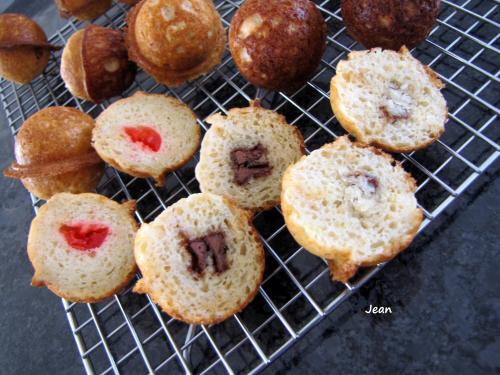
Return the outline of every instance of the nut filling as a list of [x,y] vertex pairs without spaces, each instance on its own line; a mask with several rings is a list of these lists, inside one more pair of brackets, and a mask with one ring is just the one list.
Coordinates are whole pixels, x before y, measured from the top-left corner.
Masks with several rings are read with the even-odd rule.
[[191,256],[191,264],[188,268],[189,271],[200,276],[207,267],[208,259],[210,255],[213,261],[213,265],[216,273],[221,273],[227,270],[229,267],[226,255],[227,249],[223,232],[212,232],[203,237],[192,240],[188,240],[187,248]]
[[374,176],[364,173],[356,172],[346,176],[346,180],[348,184],[352,186],[352,185],[357,186],[361,189],[363,193],[368,194],[375,194],[379,185],[378,179]]
[[265,147],[259,143],[256,146],[250,149],[236,149],[232,151],[230,155],[236,184],[241,185],[247,184],[252,177],[257,178],[267,176],[271,173],[272,168],[267,161],[265,155],[267,151]]
[[395,83],[391,83],[388,88],[386,95],[382,104],[379,108],[383,115],[392,123],[401,120],[408,119],[410,116],[410,109],[412,106],[412,99],[410,95],[406,92],[405,87],[400,87],[400,85]]

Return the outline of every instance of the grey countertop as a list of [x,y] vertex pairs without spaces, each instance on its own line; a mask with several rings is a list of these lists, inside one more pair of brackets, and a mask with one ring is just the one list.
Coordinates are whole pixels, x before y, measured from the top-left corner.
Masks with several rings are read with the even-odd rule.
[[[416,239],[410,248],[398,257],[356,294],[303,338],[264,373],[364,373],[368,374],[397,373],[439,373],[488,374],[500,372],[500,259],[499,255],[500,225],[499,215],[500,193],[498,162],[479,179]],[[0,301],[0,374],[79,374],[84,373],[60,300],[45,289],[30,288],[32,269],[26,254],[26,238],[33,212],[28,194],[19,182],[0,176],[0,281],[2,286]],[[24,13],[35,17],[44,27],[49,35],[63,22],[56,14],[51,0],[24,1],[2,2],[0,9]],[[2,125],[0,129],[0,167],[5,167],[13,158],[13,141],[2,111]],[[363,312],[370,305],[391,306],[392,314],[370,315]]]

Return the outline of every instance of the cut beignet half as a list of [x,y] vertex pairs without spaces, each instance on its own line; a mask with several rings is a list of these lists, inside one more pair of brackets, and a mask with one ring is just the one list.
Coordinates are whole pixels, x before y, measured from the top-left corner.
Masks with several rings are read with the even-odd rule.
[[135,256],[143,278],[137,282],[134,291],[141,293],[148,293],[161,308],[172,317],[193,324],[212,324],[220,322],[245,308],[255,296],[262,280],[264,269],[264,254],[262,245],[256,231],[251,223],[251,213],[240,208],[224,197],[207,193],[192,195],[175,203],[164,211],[152,222],[141,227],[135,240]]
[[422,211],[418,206],[414,195],[416,188],[415,181],[391,156],[375,148],[352,142],[345,136],[316,150],[287,169],[283,178],[282,197],[281,201],[284,218],[288,229],[297,242],[310,252],[316,255],[330,260],[334,278],[344,282],[354,275],[359,267],[374,265],[392,258],[409,245],[415,236],[423,218]]
[[73,302],[95,302],[109,297],[119,291],[131,281],[136,271],[136,266],[133,254],[133,246],[137,225],[132,215],[136,204],[132,201],[120,204],[100,195],[91,193],[78,194],[60,193],[51,198],[46,204],[42,206],[31,224],[28,240],[28,254],[35,271],[32,281],[33,286],[45,286],[57,295]]
[[141,92],[137,92],[133,96],[116,101],[98,116],[93,134],[93,145],[99,155],[109,164],[121,171],[137,177],[153,177],[159,185],[163,184],[164,175],[181,167],[190,160],[198,148],[200,143],[201,132],[197,122],[196,116],[188,106],[174,98],[158,94],[148,94]]

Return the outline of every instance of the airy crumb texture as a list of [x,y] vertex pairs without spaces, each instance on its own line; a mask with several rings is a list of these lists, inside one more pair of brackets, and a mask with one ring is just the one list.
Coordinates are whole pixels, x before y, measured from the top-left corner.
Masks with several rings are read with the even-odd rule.
[[[232,108],[227,115],[217,114],[211,116],[205,120],[213,125],[206,133],[201,145],[200,159],[195,171],[201,191],[219,194],[234,200],[241,207],[254,210],[268,209],[280,203],[281,182],[282,176],[286,168],[298,160],[304,154],[303,138],[298,129],[287,123],[285,118],[277,113],[260,107],[256,103],[247,108]],[[245,184],[236,184],[231,152],[237,149],[251,149],[259,144],[266,149],[265,157],[271,168],[271,173],[267,176],[252,178]]]
[[[137,235],[135,243],[135,258],[143,276],[133,290],[139,293],[148,293],[161,308],[174,318],[193,324],[211,324],[219,322],[244,309],[256,294],[262,279],[264,270],[264,251],[256,231],[251,223],[251,214],[247,211],[238,208],[235,204],[223,197],[207,193],[192,195],[170,206],[151,223],[142,225]],[[187,241],[203,237],[212,232],[221,232],[224,236],[227,251],[226,253],[229,269],[221,273],[216,273],[212,258],[208,257],[206,270],[200,275],[189,270],[192,264],[192,259],[187,247]]]
[[432,70],[411,56],[408,50],[404,47],[398,52],[378,48],[367,51],[351,52],[347,60],[339,62],[336,73],[331,82],[331,102],[333,110],[340,124],[361,142],[378,146],[389,152],[408,152],[426,147],[439,138],[444,131],[447,118],[447,104],[440,90],[444,86]]
[[[133,252],[133,246],[137,225],[132,215],[136,204],[132,201],[120,204],[100,195],[91,193],[77,194],[61,193],[55,195],[41,208],[31,224],[28,240],[28,254],[35,271],[32,281],[32,286],[46,286],[58,296],[76,302],[95,302],[110,297],[129,283],[136,272],[136,268]],[[99,249],[83,251],[75,249],[69,245],[60,231],[61,225],[71,225],[82,223],[97,223],[109,227],[109,232]]]
[[[196,121],[196,116],[188,106],[174,98],[163,95],[138,92],[132,96],[115,102],[98,116],[93,134],[93,145],[100,157],[114,167],[119,170],[137,177],[153,177],[161,186],[165,174],[181,167],[189,161],[199,147],[200,139],[200,129]],[[159,150],[155,152],[144,149],[140,143],[132,142],[125,131],[125,127],[134,127],[137,126],[144,126],[154,129],[161,137],[161,145]]]
[[392,157],[374,148],[350,142],[346,135],[304,157],[297,163],[287,169],[283,178],[282,199],[282,209],[288,229],[298,243],[312,253],[332,261],[334,270],[334,278],[341,281],[346,281],[356,273],[358,267],[374,265],[393,257],[408,246],[416,234],[422,220],[422,213],[417,204],[414,194],[416,187],[414,180]]

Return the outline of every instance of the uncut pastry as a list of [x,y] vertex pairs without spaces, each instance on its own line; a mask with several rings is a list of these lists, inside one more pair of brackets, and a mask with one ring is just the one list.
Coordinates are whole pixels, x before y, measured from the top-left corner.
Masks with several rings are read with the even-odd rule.
[[367,48],[379,47],[396,50],[406,45],[410,49],[423,42],[430,32],[439,14],[440,0],[407,0],[403,1],[397,0],[342,0],[341,5],[342,16],[348,31],[354,39],[362,44]]
[[435,73],[412,56],[404,46],[399,52],[377,49],[367,51],[351,52],[348,56],[348,60],[339,62],[330,87],[330,98],[333,111],[341,125],[363,143],[372,144],[391,152],[408,152],[427,147],[444,133],[447,116],[447,104],[440,90],[444,86]]
[[134,254],[143,278],[137,282],[134,291],[140,293],[148,293],[155,302],[168,314],[174,318],[192,324],[212,324],[220,322],[245,308],[255,296],[262,280],[264,269],[264,252],[257,233],[251,223],[251,213],[239,208],[229,200],[223,197],[207,193],[192,195],[177,202],[163,212],[151,223],[142,225],[135,240]]
[[65,18],[68,18],[72,16],[82,21],[91,20],[99,16],[104,13],[110,8],[112,4],[112,0],[55,0],[56,6],[58,7],[60,15]]
[[35,22],[26,16],[20,14],[8,13],[4,13],[0,15],[0,76],[8,80],[21,84],[27,83],[43,72],[48,62],[51,50],[55,50],[60,48],[48,43],[46,35],[40,26]]
[[95,123],[92,118],[76,109],[68,107],[48,107],[34,114],[25,121],[18,132],[15,143],[15,155],[16,161],[4,171],[5,176],[20,179],[27,190],[39,198],[46,199],[57,193],[62,192],[80,193],[94,190],[103,174],[104,164],[92,147],[91,142],[92,133]]
[[61,75],[69,91],[75,96],[81,99],[99,103],[104,100],[120,94],[130,86],[134,79],[136,71],[136,65],[129,61],[121,31],[93,25],[89,25],[84,30],[79,30],[70,37],[62,53],[61,66]]
[[176,87],[207,73],[220,63],[224,51],[226,40],[225,32],[222,26],[221,19],[212,2],[204,0],[142,0],[127,15],[127,27],[125,37],[130,58],[158,82],[171,87]]
[[153,177],[159,185],[163,185],[164,175],[181,167],[190,160],[200,145],[200,129],[196,121],[196,116],[188,106],[174,98],[159,94],[148,94],[141,92],[136,92],[133,96],[116,101],[102,112],[96,120],[96,126],[93,132],[93,145],[102,159],[117,169],[136,177]]
[[229,32],[229,45],[232,56],[241,74],[249,81],[256,86],[272,90],[280,90],[287,91],[300,87],[309,79],[316,69],[326,48],[326,24],[321,14],[312,1],[308,0],[246,0],[236,13],[232,19]]
[[345,135],[304,157],[297,163],[288,168],[283,178],[281,206],[287,227],[296,241],[311,253],[328,259],[333,278],[345,282],[355,274],[359,267],[371,266],[390,259],[406,248],[414,238],[423,218],[421,209],[417,208],[417,202],[414,195],[416,188],[414,179],[389,155],[373,147],[352,143]]
[[136,267],[133,252],[133,246],[137,225],[133,217],[135,202],[131,201],[120,204],[100,195],[91,193],[77,194],[61,193],[55,195],[41,208],[31,224],[28,240],[28,256],[35,270],[31,285],[38,287],[45,286],[57,295],[70,301],[92,303],[109,297],[118,292],[130,282],[135,275]]
[[283,116],[270,110],[262,108],[258,103],[251,102],[249,108],[232,108],[227,115],[215,114],[205,120],[212,125],[205,135],[201,145],[200,158],[195,170],[196,176],[202,192],[209,192],[225,196],[233,200],[241,207],[253,210],[268,209],[280,203],[281,179],[286,168],[298,160],[304,153],[303,137],[297,128],[288,124]]

